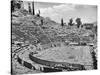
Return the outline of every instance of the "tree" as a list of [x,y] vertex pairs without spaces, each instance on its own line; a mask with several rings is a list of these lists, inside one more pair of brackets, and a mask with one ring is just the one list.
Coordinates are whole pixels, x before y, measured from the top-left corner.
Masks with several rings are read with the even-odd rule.
[[62,17],[61,22],[61,26],[64,26],[63,19]]
[[20,9],[21,7],[21,3],[24,1],[12,0],[11,3],[11,12],[13,12],[17,9]]
[[82,23],[81,20],[81,18],[77,18],[76,20],[77,26],[78,29]]
[[68,24],[69,26],[73,26],[73,19],[71,19],[73,18],[69,19],[69,23]]

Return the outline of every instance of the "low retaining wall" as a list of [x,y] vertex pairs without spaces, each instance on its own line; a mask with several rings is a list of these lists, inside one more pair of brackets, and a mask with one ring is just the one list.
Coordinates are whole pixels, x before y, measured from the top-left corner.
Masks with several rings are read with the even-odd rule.
[[[28,68],[29,69],[33,70],[37,70],[32,64],[27,62],[23,60],[19,57],[17,57],[17,61],[20,62],[18,63]],[[39,71],[40,70],[42,72],[61,72],[62,70],[61,69],[57,69],[46,67],[40,67]]]
[[[35,67],[36,66],[34,66],[30,63],[21,59],[18,55],[17,58],[18,63],[22,65],[23,66],[27,67],[29,69],[33,70],[37,70]],[[46,67],[40,67],[38,70],[40,70],[42,72],[58,72],[63,71],[61,69],[57,69]],[[27,47],[25,46],[29,46],[27,45],[22,47],[22,48]]]
[[83,65],[77,64],[72,64],[64,62],[57,62],[44,60],[37,58],[33,56],[33,53],[30,53],[29,56],[30,59],[35,62],[39,64],[45,65],[50,67],[61,68],[62,67],[63,68],[67,68],[65,69],[69,68],[83,70],[85,70],[85,67]]
[[43,67],[43,71],[41,72],[61,72],[63,70],[61,69],[56,69],[47,67]]
[[27,62],[23,60],[19,57],[17,57],[17,61],[20,62],[18,63],[30,69],[35,70],[37,69],[32,65],[32,64]]

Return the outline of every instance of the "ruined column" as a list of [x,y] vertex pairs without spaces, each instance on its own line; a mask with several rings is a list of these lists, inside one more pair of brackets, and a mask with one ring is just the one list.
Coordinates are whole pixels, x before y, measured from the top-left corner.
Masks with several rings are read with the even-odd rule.
[[33,11],[33,15],[35,15],[34,3],[34,0],[32,3]]
[[29,2],[28,5],[29,13],[33,13],[31,11],[31,7]]
[[20,2],[21,6],[22,11],[24,9],[24,5],[23,1]]

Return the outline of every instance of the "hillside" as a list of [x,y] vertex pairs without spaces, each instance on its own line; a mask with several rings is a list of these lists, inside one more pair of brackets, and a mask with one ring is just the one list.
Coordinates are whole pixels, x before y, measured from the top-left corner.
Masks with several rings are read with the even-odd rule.
[[[24,9],[20,9],[13,11],[11,14],[11,37],[12,53],[12,63],[13,69],[15,74],[32,73],[50,72],[46,70],[53,70],[57,72],[58,70],[61,71],[67,71],[84,70],[88,70],[94,69],[94,66],[96,62],[97,52],[97,37],[96,33],[97,27],[96,29],[97,24],[92,23],[93,25],[92,29],[86,29],[86,28],[88,24],[84,25],[83,23],[83,27],[78,28],[75,23],[73,26],[70,26],[66,24],[62,25],[52,20],[48,17],[44,17],[37,13],[38,14],[28,13],[30,12]],[[73,64],[70,67],[66,65],[60,64],[60,66],[59,66],[58,62],[63,63]],[[34,57],[32,62],[32,58],[30,58],[30,55]],[[36,63],[37,62],[38,62],[41,61],[40,64]],[[74,63],[74,67],[73,69],[73,65]],[[77,69],[76,67],[77,64]],[[41,63],[42,61],[42,65]],[[81,68],[80,66],[81,64]],[[58,67],[60,68],[57,68]]]

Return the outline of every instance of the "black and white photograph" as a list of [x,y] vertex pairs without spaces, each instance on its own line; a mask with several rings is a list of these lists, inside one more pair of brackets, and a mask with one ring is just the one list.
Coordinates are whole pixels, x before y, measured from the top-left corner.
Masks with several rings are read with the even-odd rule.
[[98,39],[97,41],[98,32],[97,34],[98,29],[98,25],[97,14],[98,6],[96,5],[79,4],[67,3],[49,2],[35,1],[16,0],[12,0],[10,1],[11,7],[11,55],[11,74],[13,75],[17,75],[42,73],[61,72],[81,71],[96,70],[98,69],[98,52],[97,45]]

